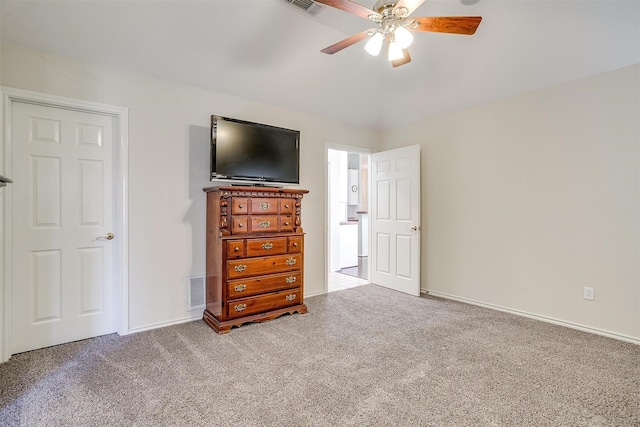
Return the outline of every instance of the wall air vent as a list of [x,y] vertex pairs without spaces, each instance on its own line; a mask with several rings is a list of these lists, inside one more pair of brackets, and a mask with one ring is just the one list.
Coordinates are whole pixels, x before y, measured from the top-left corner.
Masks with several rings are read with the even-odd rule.
[[193,276],[188,278],[187,288],[188,294],[187,298],[188,304],[188,311],[199,310],[203,310],[206,306],[206,287],[205,276]]
[[323,8],[323,6],[311,0],[282,0],[303,10],[311,15],[316,16]]

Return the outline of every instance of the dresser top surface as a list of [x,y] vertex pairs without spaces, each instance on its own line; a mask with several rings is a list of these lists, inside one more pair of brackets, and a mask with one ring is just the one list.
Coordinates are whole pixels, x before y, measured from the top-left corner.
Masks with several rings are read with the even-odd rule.
[[248,186],[214,186],[202,188],[204,192],[214,192],[218,191],[239,192],[271,193],[290,194],[305,194],[309,192],[308,190],[304,189],[281,188],[273,187]]

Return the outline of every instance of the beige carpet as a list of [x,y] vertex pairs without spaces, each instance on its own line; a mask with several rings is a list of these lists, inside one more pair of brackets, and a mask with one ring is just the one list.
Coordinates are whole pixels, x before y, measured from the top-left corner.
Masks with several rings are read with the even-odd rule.
[[309,314],[282,317],[274,321],[235,329],[228,335],[218,336],[201,321],[120,337],[111,335],[17,355],[0,367],[0,426],[96,426],[100,425],[177,426],[306,426],[640,426],[640,346],[486,309],[438,299],[413,297],[370,285],[307,299]]

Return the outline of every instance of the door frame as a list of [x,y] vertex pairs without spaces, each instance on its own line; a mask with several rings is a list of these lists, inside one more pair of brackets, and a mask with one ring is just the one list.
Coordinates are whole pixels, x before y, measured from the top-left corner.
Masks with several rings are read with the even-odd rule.
[[[114,282],[121,285],[115,287],[114,304],[117,331],[119,335],[129,334],[128,231],[128,108],[1,86],[2,103],[0,109],[2,120],[0,130],[3,137],[3,147],[0,153],[4,157],[2,164],[5,176],[11,176],[12,150],[11,132],[12,102],[21,102],[56,108],[69,109],[82,112],[109,116],[114,119],[114,144],[113,148],[115,221],[114,232],[119,238],[115,242],[113,273]],[[4,220],[0,226],[3,239],[3,246],[0,250],[3,254],[1,261],[4,273],[0,278],[1,303],[0,308],[0,363],[7,361],[11,355],[11,272],[11,240],[12,236],[11,199],[11,186],[3,187],[4,209],[3,215]]]
[[[322,293],[328,293],[328,288],[331,242],[329,218],[329,194],[328,153],[329,149],[344,151],[351,153],[364,154],[369,155],[369,163],[374,150],[367,148],[337,144],[329,142],[325,142],[324,153],[324,164],[323,168],[324,178],[324,227],[325,231],[324,242],[325,246],[324,263],[324,288]],[[368,263],[368,270],[367,277],[371,278],[371,263]],[[370,253],[371,240],[369,238],[368,245],[368,253]],[[368,182],[368,188],[370,189],[371,178],[369,173]],[[370,220],[368,231],[370,236]],[[367,206],[368,212],[371,206]],[[370,204],[370,197],[367,202]]]

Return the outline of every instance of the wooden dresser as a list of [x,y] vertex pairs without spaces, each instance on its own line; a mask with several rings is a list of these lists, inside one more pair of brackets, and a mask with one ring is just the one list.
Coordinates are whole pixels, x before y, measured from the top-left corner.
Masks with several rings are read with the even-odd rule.
[[204,321],[218,333],[228,333],[233,326],[239,326],[248,322],[259,322],[273,319],[285,313],[306,313],[307,309],[303,301],[303,271],[304,237],[301,221],[301,200],[308,190],[253,187],[205,187],[207,195],[206,286],[206,307],[203,317]]

